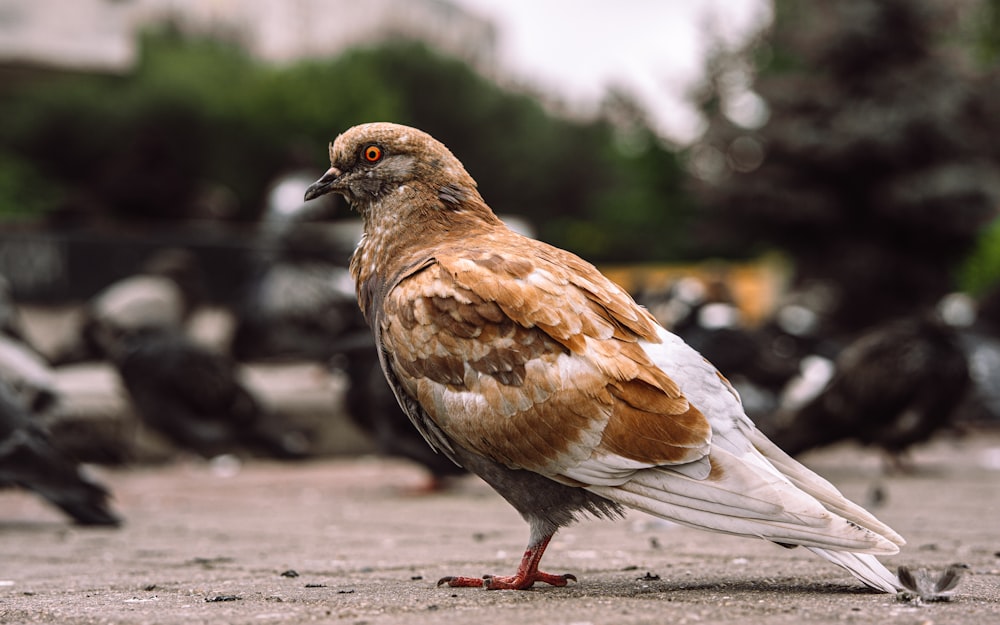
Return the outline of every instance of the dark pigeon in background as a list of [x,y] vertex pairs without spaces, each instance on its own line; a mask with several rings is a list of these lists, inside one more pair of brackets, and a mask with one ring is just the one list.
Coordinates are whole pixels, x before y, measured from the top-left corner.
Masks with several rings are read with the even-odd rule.
[[398,404],[383,375],[372,335],[358,308],[354,283],[346,267],[349,251],[355,246],[358,233],[342,225],[338,227],[318,220],[331,214],[332,206],[322,200],[303,203],[302,196],[313,178],[292,174],[281,179],[274,187],[258,232],[259,267],[247,291],[246,298],[238,312],[238,323],[233,342],[233,353],[239,360],[307,359],[343,372],[349,381],[344,404],[353,423],[369,437],[381,454],[409,459],[424,466],[432,474],[428,490],[441,488],[447,478],[466,473],[452,461],[428,447]]
[[118,525],[121,519],[109,509],[107,489],[86,475],[75,460],[53,446],[44,425],[45,420],[54,414],[61,399],[49,363],[28,343],[20,325],[18,311],[5,288],[0,288],[0,487],[18,487],[33,491],[63,511],[81,525]]
[[777,404],[777,392],[772,379],[761,375],[765,370],[761,365],[763,346],[756,335],[744,326],[741,312],[728,288],[722,280],[705,281],[694,277],[684,277],[673,282],[663,289],[645,289],[636,296],[637,303],[645,306],[664,327],[680,337],[719,369],[739,392],[748,415],[754,418],[769,414]]
[[203,298],[203,279],[196,256],[187,250],[168,248],[154,253],[136,273],[113,283],[94,296],[86,305],[79,340],[54,358],[60,364],[103,359],[125,335],[150,328],[182,329]]
[[27,405],[5,378],[0,377],[0,486],[14,486],[33,491],[60,509],[80,525],[95,525],[116,526],[122,521],[108,506],[109,493],[106,488],[86,475],[78,464],[63,455],[50,444],[47,434],[33,417]]
[[326,363],[332,355],[328,343],[359,323],[353,282],[346,267],[348,251],[353,244],[355,232],[328,223],[310,220],[325,216],[332,209],[327,202],[303,203],[302,196],[311,179],[294,174],[277,181],[269,195],[268,208],[260,222],[256,239],[257,251],[256,266],[236,313],[237,323],[232,343],[233,355],[240,360],[303,359]]
[[12,296],[10,285],[8,280],[4,277],[0,275],[0,334],[9,338],[26,343],[28,342],[21,322],[19,310]]
[[180,447],[210,458],[218,455],[243,452],[285,459],[301,458],[309,453],[309,441],[304,433],[291,430],[252,393],[239,378],[237,365],[231,358],[199,344],[179,331],[167,328],[147,328],[121,337],[110,353],[110,360],[118,372],[136,411],[146,425],[165,436]]
[[28,344],[4,334],[0,334],[0,377],[18,396],[27,409],[39,420],[52,416],[60,400],[60,395],[56,385],[54,373],[45,359]]
[[790,454],[796,455],[812,449],[846,440],[851,440],[883,449],[895,463],[913,445],[923,442],[949,424],[970,385],[969,370],[957,330],[940,318],[937,312],[914,315],[882,324],[864,333],[846,347],[836,358],[832,377],[819,393],[801,405],[787,408],[770,434],[773,441]]
[[429,446],[400,407],[382,372],[371,331],[365,326],[338,339],[332,346],[340,353],[333,360],[334,366],[342,368],[350,381],[345,398],[345,406],[353,423],[370,436],[378,451],[385,455],[404,458],[422,465],[430,474],[431,480],[425,490],[433,491],[445,487],[449,479],[467,474],[465,470],[450,459],[447,455],[438,453]]

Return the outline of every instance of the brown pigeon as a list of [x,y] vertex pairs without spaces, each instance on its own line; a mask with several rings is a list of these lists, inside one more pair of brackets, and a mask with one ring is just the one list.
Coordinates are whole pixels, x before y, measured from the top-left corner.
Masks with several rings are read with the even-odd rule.
[[846,569],[870,587],[896,593],[900,582],[873,555],[896,553],[904,541],[898,534],[771,443],[746,416],[734,388],[700,354],[657,324],[649,313],[590,264],[568,252],[512,232],[494,214],[478,192],[476,182],[446,147],[421,130],[388,123],[369,123],[347,130],[330,146],[331,168],[305,192],[307,200],[329,193],[341,193],[364,219],[364,234],[350,262],[362,310],[373,331],[383,370],[401,406],[432,447],[481,477],[518,510],[530,526],[530,542],[514,576],[444,577],[438,584],[524,590],[539,581],[562,587],[575,576],[542,573],[537,566],[554,533],[582,513],[616,518],[628,507],[693,527],[772,541],[784,546],[801,545]]

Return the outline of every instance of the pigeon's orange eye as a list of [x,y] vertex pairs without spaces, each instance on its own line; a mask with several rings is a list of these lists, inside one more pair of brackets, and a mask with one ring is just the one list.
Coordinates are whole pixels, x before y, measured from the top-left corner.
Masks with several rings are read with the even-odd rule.
[[371,163],[375,163],[381,159],[383,155],[383,152],[381,148],[375,145],[368,145],[363,151],[363,156],[365,160]]

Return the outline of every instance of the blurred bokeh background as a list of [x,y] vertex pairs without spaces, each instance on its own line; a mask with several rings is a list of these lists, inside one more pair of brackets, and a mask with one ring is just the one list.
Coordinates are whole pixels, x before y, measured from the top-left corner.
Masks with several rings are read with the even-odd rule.
[[[355,123],[379,120],[415,125],[443,141],[465,164],[493,209],[519,228],[598,264],[717,364],[741,391],[752,416],[784,443],[802,450],[848,437],[897,453],[948,425],[995,422],[1000,414],[1000,220],[1000,3],[996,0],[721,0],[596,2],[506,0],[0,0],[0,274],[4,283],[5,339],[27,352],[0,364],[0,372],[62,450],[90,463],[168,460],[184,449],[209,457],[248,451],[290,458],[381,449],[410,456],[391,396],[387,401],[344,268],[358,233],[358,223],[343,204],[302,206],[302,189],[326,169],[326,143]],[[54,399],[44,410],[32,408],[40,388]]]

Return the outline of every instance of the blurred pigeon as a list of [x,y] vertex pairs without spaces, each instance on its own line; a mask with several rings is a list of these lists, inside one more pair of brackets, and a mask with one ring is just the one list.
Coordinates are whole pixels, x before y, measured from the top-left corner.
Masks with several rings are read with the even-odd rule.
[[483,478],[521,513],[530,526],[529,544],[514,576],[444,577],[438,584],[524,590],[539,582],[563,587],[576,577],[540,572],[539,563],[554,533],[583,513],[615,519],[628,507],[698,528],[802,546],[843,567],[872,588],[895,593],[899,581],[874,556],[896,553],[904,539],[865,510],[843,497],[831,484],[786,455],[754,427],[725,378],[699,354],[663,328],[623,290],[577,256],[510,231],[486,205],[470,175],[446,147],[418,129],[379,122],[353,127],[330,145],[331,168],[307,190],[306,199],[339,192],[363,215],[365,234],[351,260],[360,305],[373,330],[383,370],[402,407],[432,447]]
[[202,299],[202,286],[201,274],[195,256],[187,250],[163,249],[152,255],[137,273],[111,284],[92,298],[85,308],[79,344],[72,346],[55,358],[58,364],[109,357],[108,353],[120,343],[123,336],[150,328],[181,329]]
[[4,376],[0,376],[0,486],[18,486],[35,492],[73,518],[76,523],[83,525],[119,525],[120,519],[108,507],[109,494],[105,487],[86,476],[75,462],[65,457],[52,446],[45,431],[33,418],[26,404]]
[[17,390],[36,414],[47,413],[55,406],[57,393],[53,376],[48,359],[32,344],[22,324],[20,311],[12,296],[9,284],[4,277],[0,275],[0,376],[15,386]]
[[720,280],[714,280],[706,284],[693,276],[678,279],[665,291],[645,290],[637,298],[637,303],[646,307],[660,323],[715,365],[727,378],[738,392],[748,415],[755,418],[771,414],[777,403],[777,392],[770,377],[761,374],[765,369],[761,366],[764,346],[756,334],[743,326],[741,313],[726,285]]
[[666,328],[683,339],[691,347],[705,356],[728,377],[744,374],[753,368],[753,364],[757,359],[758,347],[750,333],[744,330],[742,324],[742,314],[725,285],[720,281],[713,281],[706,285],[696,278],[687,277],[677,281],[663,295],[647,292],[637,298],[638,303],[647,307],[656,319]]
[[370,329],[362,328],[336,339],[332,346],[339,354],[334,361],[342,364],[344,372],[349,377],[349,386],[345,398],[345,404],[352,422],[372,438],[378,451],[386,455],[405,458],[421,465],[430,472],[432,480],[427,486],[427,490],[437,490],[445,486],[449,478],[462,475],[467,472],[445,456],[434,451],[426,442],[400,407],[382,371]]
[[10,284],[6,278],[0,275],[0,334],[19,341],[26,342],[25,334],[22,325],[18,308],[12,296]]
[[351,244],[341,240],[343,230],[330,224],[308,221],[329,212],[303,203],[302,194],[309,183],[299,175],[282,178],[270,194],[268,208],[260,225],[257,240],[259,251],[258,265],[237,312],[238,321],[232,344],[233,354],[240,360],[279,358],[303,358],[325,363],[330,357],[329,342],[360,322],[353,282],[346,267],[347,254],[341,249]]
[[[354,283],[347,269],[340,231],[329,224],[310,220],[326,217],[331,206],[315,207],[316,202],[303,203],[302,196],[311,181],[295,174],[281,178],[269,195],[268,208],[260,225],[258,240],[262,253],[260,266],[238,315],[239,320],[233,341],[233,353],[238,359],[299,358],[325,363],[332,362],[350,379],[344,402],[352,422],[371,437],[379,453],[407,458],[425,466],[432,475],[429,491],[443,486],[445,478],[465,473],[462,469],[427,445],[400,408],[381,371],[373,337],[358,309]],[[349,245],[356,244],[356,237],[351,236]]]
[[973,386],[969,399],[962,408],[960,417],[963,422],[993,424],[1000,421],[1000,285],[985,293],[977,302],[971,302],[961,295],[955,298],[960,306],[971,307],[973,312],[964,312],[965,316],[971,318],[960,331],[961,343],[968,359],[969,371]]
[[829,382],[817,395],[784,417],[770,438],[791,455],[844,440],[853,440],[885,450],[895,462],[912,445],[925,441],[947,424],[956,406],[961,402],[969,384],[968,365],[956,332],[935,314],[919,314],[878,326],[863,334],[844,349],[834,363],[834,373]]
[[356,298],[353,292],[353,284],[346,268],[320,262],[303,261],[294,263],[280,262],[269,268],[254,285],[248,301],[240,310],[232,347],[235,356],[242,360],[274,358],[302,358],[324,362],[331,356],[328,344],[349,327],[357,313]]
[[55,382],[55,377],[47,361],[36,351],[26,344],[7,335],[0,334],[0,376],[17,394],[28,410],[38,418],[44,418],[52,415],[61,398]]
[[239,379],[236,365],[226,356],[199,345],[180,331],[167,328],[146,328],[120,337],[120,343],[111,348],[112,360],[139,416],[145,424],[166,436],[179,446],[207,457],[247,450],[280,458],[300,458],[308,453],[308,442],[302,433],[288,430],[276,415],[270,413]]

